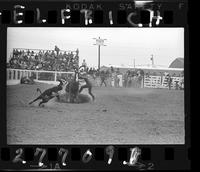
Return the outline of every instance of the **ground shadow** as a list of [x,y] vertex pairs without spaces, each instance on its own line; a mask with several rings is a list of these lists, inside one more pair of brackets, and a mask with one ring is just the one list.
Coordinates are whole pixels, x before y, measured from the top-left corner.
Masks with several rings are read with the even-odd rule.
[[[89,103],[91,101],[90,97],[84,94],[79,94],[78,97],[79,102],[77,103]],[[67,100],[69,100],[68,97],[69,99],[69,95],[65,93],[66,94],[61,94],[60,97],[59,101],[57,98],[56,102],[65,103],[71,103]]]

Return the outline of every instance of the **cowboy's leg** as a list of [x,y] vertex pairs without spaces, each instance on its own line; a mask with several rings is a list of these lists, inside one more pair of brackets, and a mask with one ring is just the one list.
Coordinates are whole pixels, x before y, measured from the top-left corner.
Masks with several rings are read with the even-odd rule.
[[104,79],[105,88],[107,86],[105,81]]
[[95,99],[95,98],[91,91],[92,91],[92,87],[91,85],[88,89],[89,94],[91,95],[93,100]]
[[103,81],[103,79],[101,79],[100,87],[101,85],[102,87]]
[[88,88],[88,87],[87,83],[86,85],[81,86],[81,89],[80,87],[79,93],[81,93],[81,92],[84,88]]

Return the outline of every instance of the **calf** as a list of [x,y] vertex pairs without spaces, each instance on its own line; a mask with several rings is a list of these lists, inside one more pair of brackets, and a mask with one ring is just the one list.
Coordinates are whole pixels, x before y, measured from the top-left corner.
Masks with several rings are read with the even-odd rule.
[[39,106],[44,103],[46,103],[51,99],[54,97],[57,97],[58,99],[60,98],[58,94],[58,91],[61,91],[63,88],[63,82],[60,80],[59,79],[60,84],[54,87],[50,88],[46,90],[42,93],[40,89],[38,87],[37,90],[38,91],[40,92],[40,96],[39,96],[28,104],[31,104],[36,101],[40,99],[42,100],[39,104]]

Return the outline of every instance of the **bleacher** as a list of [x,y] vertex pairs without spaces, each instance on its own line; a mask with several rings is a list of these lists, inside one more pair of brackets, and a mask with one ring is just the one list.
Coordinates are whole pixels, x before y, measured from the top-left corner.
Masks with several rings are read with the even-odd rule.
[[7,68],[17,69],[32,70],[36,70],[55,71],[63,71],[68,72],[73,70],[73,67],[78,67],[79,63],[79,57],[78,53],[79,53],[78,49],[75,51],[65,51],[61,50],[57,52],[53,50],[49,50],[31,49],[18,48],[14,48],[11,54],[11,56],[8,63],[7,64]]

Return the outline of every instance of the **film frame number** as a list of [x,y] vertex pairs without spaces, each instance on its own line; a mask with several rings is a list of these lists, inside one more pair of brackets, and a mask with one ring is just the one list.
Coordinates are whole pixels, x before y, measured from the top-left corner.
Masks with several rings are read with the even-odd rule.
[[16,150],[15,153],[17,154],[12,161],[13,163],[22,162],[22,164],[25,164],[27,162],[25,161],[21,158],[23,153],[24,152],[22,148],[20,148]]

